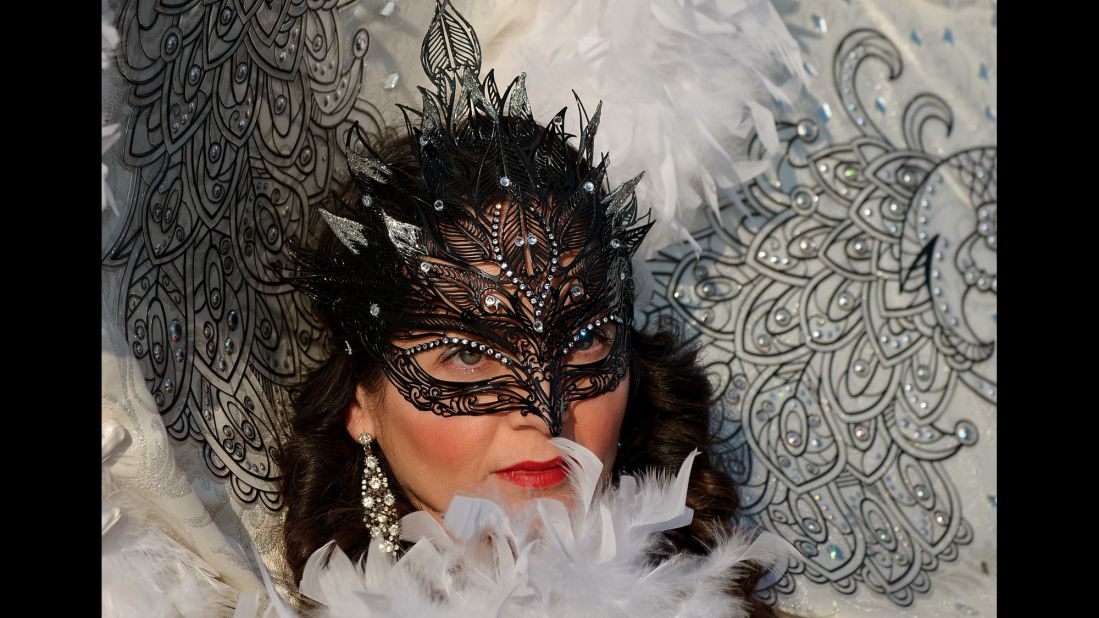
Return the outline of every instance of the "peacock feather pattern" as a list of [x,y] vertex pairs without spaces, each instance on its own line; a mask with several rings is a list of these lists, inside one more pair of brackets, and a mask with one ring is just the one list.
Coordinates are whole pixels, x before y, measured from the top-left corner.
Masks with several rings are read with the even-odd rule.
[[124,272],[120,299],[127,335],[171,436],[180,441],[198,440],[210,471],[229,482],[237,499],[277,510],[281,501],[275,488],[278,472],[272,458],[286,425],[279,408],[286,387],[320,359],[324,337],[311,307],[279,277],[288,243],[313,237],[323,224],[315,212],[339,181],[345,162],[339,145],[352,120],[368,121],[372,111],[357,96],[370,37],[365,28],[349,33],[338,15],[351,1],[259,0],[154,2],[129,0],[117,10],[121,43],[117,56],[118,69],[128,85],[128,114],[122,164],[134,173],[125,226],[105,256],[104,266]]
[[[975,396],[995,405],[996,193],[996,148],[972,147],[941,156],[924,147],[924,131],[934,123],[952,129],[950,106],[933,93],[914,96],[903,113],[902,144],[888,139],[855,93],[854,76],[865,61],[883,61],[895,80],[902,74],[900,54],[884,34],[863,28],[848,34],[837,49],[833,71],[835,87],[859,136],[845,143],[818,143],[821,129],[812,118],[778,124],[784,151],[770,170],[748,184],[695,235],[704,250],[698,260],[690,250],[667,250],[651,263],[659,284],[647,322],[681,319],[707,351],[709,370],[721,393],[720,430],[723,458],[741,488],[743,516],[786,538],[806,559],[790,571],[851,594],[862,584],[905,607],[932,585],[929,575],[942,560],[953,560],[974,533],[961,512],[958,492],[942,465],[945,460],[978,440],[979,429],[955,402]],[[790,593],[795,581],[788,573],[767,594]],[[760,160],[768,159],[756,141],[750,153]]]

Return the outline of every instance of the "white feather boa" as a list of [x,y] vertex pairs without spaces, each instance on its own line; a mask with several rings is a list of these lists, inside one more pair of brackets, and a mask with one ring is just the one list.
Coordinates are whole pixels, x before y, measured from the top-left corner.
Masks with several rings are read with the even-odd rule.
[[[657,566],[652,564],[648,554],[663,541],[660,532],[689,524],[694,514],[685,504],[689,476],[696,452],[686,459],[675,477],[657,473],[621,477],[619,485],[595,493],[602,466],[598,458],[578,444],[562,439],[553,440],[574,464],[570,478],[578,498],[571,514],[560,501],[540,499],[529,502],[521,511],[508,512],[490,499],[456,496],[445,517],[446,530],[424,511],[402,517],[402,538],[416,543],[398,562],[372,544],[364,560],[354,563],[332,542],[314,553],[306,564],[300,592],[324,605],[315,616],[566,616],[747,616],[745,603],[726,594],[722,587],[751,561],[781,568],[798,553],[780,537],[765,532],[753,540],[741,532],[722,539],[708,556],[677,555]],[[273,593],[265,573],[273,603],[267,614],[288,617],[298,615]],[[243,598],[236,615],[240,618],[255,616],[258,597]]]

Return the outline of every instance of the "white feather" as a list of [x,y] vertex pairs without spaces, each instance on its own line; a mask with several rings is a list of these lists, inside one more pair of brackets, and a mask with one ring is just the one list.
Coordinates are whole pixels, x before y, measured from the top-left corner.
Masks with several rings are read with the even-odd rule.
[[333,543],[321,548],[306,563],[301,591],[326,606],[316,615],[419,616],[666,616],[675,615],[746,616],[745,604],[727,594],[723,586],[751,561],[782,568],[798,553],[782,539],[766,533],[753,540],[740,531],[721,539],[707,556],[676,555],[653,568],[649,554],[663,541],[659,532],[690,523],[691,511],[685,504],[687,482],[696,452],[686,459],[676,475],[653,472],[636,478],[624,476],[616,487],[604,487],[585,502],[583,492],[597,482],[603,465],[590,465],[594,455],[576,443],[554,439],[569,458],[586,464],[573,467],[569,477],[577,497],[570,513],[559,500],[534,500],[517,510],[509,510],[481,497],[455,497],[444,520],[450,537],[434,519],[420,512],[402,518],[402,525],[414,529],[415,544],[399,562],[371,545],[365,560],[355,565]]
[[[505,81],[525,70],[532,107],[540,120],[573,103],[569,89],[574,89],[591,110],[600,99],[605,103],[596,146],[612,153],[612,174],[627,179],[643,169],[651,171],[636,189],[642,214],[651,206],[656,223],[638,254],[646,260],[661,248],[691,238],[687,231],[703,203],[716,207],[717,193],[749,180],[763,168],[735,164],[746,159],[747,141],[755,130],[768,151],[773,153],[779,146],[771,107],[773,98],[787,102],[807,79],[796,43],[768,0],[681,0],[676,3],[623,0],[590,0],[572,3],[523,1],[471,3],[465,13],[483,41],[484,69],[495,68],[497,81]],[[775,85],[776,78],[790,76],[783,86]]]
[[[145,618],[188,616],[230,616],[236,601],[237,591],[219,580],[213,569],[191,550],[167,535],[157,523],[156,515],[144,502],[129,491],[115,487],[107,464],[102,469],[102,574],[101,615],[115,617],[141,616]],[[104,424],[103,440],[105,461],[120,442],[118,431],[122,427],[109,427]]]

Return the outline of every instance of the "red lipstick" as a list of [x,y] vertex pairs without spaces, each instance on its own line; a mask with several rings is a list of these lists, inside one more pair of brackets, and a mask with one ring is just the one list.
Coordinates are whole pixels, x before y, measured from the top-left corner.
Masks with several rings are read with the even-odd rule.
[[559,456],[551,460],[542,462],[528,461],[521,462],[511,467],[493,472],[499,477],[518,485],[529,488],[544,489],[557,485],[567,478],[567,469],[563,457]]

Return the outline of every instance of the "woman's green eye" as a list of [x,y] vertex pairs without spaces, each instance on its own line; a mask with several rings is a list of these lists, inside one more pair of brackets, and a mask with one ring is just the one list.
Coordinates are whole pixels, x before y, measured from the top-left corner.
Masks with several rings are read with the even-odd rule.
[[464,349],[456,355],[460,363],[471,366],[478,364],[484,358],[484,353],[473,349]]

